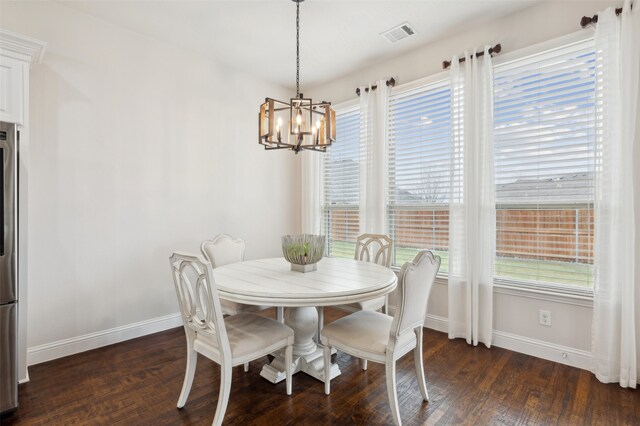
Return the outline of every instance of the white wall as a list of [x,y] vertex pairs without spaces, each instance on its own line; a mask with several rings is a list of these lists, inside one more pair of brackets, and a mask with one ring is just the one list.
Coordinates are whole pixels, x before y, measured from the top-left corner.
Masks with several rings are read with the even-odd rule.
[[49,42],[43,63],[31,70],[28,242],[28,346],[45,352],[33,355],[32,362],[88,347],[80,345],[55,350],[57,342],[74,343],[109,330],[179,312],[169,269],[168,257],[176,250],[199,252],[199,242],[223,231],[246,239],[248,258],[280,255],[280,235],[299,229],[299,167],[296,156],[288,152],[265,152],[257,143],[257,109],[265,96],[285,97],[286,91],[205,59],[55,3],[1,1],[1,27]]
[[[305,90],[312,98],[330,99],[335,104],[355,98],[355,91],[357,87],[385,78],[394,77],[399,85],[442,72],[442,62],[473,48],[501,43],[504,54],[580,30],[579,20],[583,16],[590,16],[610,6],[619,6],[622,2],[569,0],[550,0],[509,16],[478,26],[470,22],[463,28],[455,28],[441,39],[387,61],[359,70],[326,84]],[[464,2],[459,3],[464,8]]]
[[[331,99],[335,104],[355,98],[355,88],[384,78],[394,77],[399,85],[442,72],[442,61],[469,49],[489,44],[501,43],[505,54],[580,30],[579,21],[584,14],[590,16],[615,4],[608,1],[553,1],[540,4],[523,11],[487,24],[475,26],[471,23],[465,28],[460,28],[443,39],[376,65],[353,73],[324,85],[306,91],[314,98]],[[591,339],[592,302],[562,297],[551,297],[539,294],[507,290],[497,288],[494,293],[494,344],[585,368],[589,366],[589,355]],[[445,331],[447,314],[447,291],[446,282],[438,280],[432,291],[429,303],[427,325]],[[541,326],[538,322],[540,309],[552,311],[552,327]],[[561,358],[563,353],[567,354],[566,358]]]

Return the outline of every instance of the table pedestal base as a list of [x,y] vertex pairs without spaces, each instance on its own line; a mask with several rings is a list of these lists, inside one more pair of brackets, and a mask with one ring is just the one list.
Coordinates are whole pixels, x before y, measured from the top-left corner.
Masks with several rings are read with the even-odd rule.
[[[292,375],[301,371],[324,383],[324,371],[323,350],[318,347],[314,353],[307,355],[296,357],[294,356],[292,368]],[[286,379],[284,357],[283,352],[279,352],[271,363],[263,366],[260,375],[267,380],[275,384]],[[333,362],[330,372],[331,379],[333,379],[341,374],[337,364]]]
[[[312,339],[316,332],[318,323],[318,317],[316,308],[312,307],[295,307],[286,309],[285,316],[285,323],[294,330],[293,360],[292,371],[293,374],[302,371],[323,382],[325,381],[324,372],[323,349]],[[277,383],[286,379],[285,366],[284,351],[279,351],[271,363],[262,367],[261,376],[273,383]],[[333,363],[331,367],[330,374],[332,379],[341,374],[338,365]]]

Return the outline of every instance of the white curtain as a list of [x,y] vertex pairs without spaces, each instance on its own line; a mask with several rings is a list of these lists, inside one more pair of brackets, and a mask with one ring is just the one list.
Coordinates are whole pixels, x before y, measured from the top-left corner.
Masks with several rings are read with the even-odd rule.
[[[371,85],[360,88],[360,121],[361,125],[360,146],[360,162],[359,221],[360,233],[387,233],[388,148],[388,108],[390,88],[383,79]],[[322,220],[322,200],[323,196],[322,167],[323,153],[301,151],[301,204],[302,208],[301,227],[303,233],[319,234],[323,233]],[[378,86],[374,91],[371,86]]]
[[359,213],[360,233],[376,233],[387,234],[387,200],[388,178],[388,112],[390,87],[386,85],[386,80],[381,80],[373,84],[378,87],[374,90],[372,86],[360,88],[361,145],[360,160],[360,208]]
[[639,302],[640,284],[640,250],[637,246],[640,235],[640,183],[638,167],[640,160],[639,86],[640,70],[640,9],[638,2],[631,11],[631,2],[626,0],[621,16],[617,17],[612,7],[598,14],[596,29],[597,104],[599,125],[596,173],[594,258],[595,262],[593,327],[592,332],[592,370],[601,382],[619,382],[622,387],[637,387],[638,342],[637,323],[640,316]]
[[322,177],[322,159],[325,154],[311,151],[302,151],[298,154],[302,156],[301,169],[301,206],[302,214],[301,227],[303,233],[319,235],[323,234],[322,223],[322,190],[323,186]]
[[486,45],[483,57],[477,58],[475,51],[472,56],[465,53],[465,64],[460,66],[458,57],[452,58],[451,77],[453,120],[452,137],[453,141],[449,225],[449,273],[448,286],[449,338],[465,338],[468,343],[476,346],[480,341],[490,348],[492,337],[494,260],[495,256],[495,191],[493,149],[493,81],[491,57]]

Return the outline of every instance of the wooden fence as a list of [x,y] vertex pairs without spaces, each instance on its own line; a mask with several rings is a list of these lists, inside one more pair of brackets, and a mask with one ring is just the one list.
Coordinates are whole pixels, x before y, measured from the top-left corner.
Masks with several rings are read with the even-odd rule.
[[[546,209],[542,210],[524,209],[497,209],[496,255],[502,257],[588,263],[593,263],[593,240],[594,218],[593,209],[585,207],[573,209]],[[391,216],[393,224],[391,234],[397,247],[436,249],[445,251],[448,249],[449,213],[447,209],[433,210],[394,210]],[[358,231],[358,210],[332,210],[329,219],[332,225],[332,240],[337,241],[355,241]]]

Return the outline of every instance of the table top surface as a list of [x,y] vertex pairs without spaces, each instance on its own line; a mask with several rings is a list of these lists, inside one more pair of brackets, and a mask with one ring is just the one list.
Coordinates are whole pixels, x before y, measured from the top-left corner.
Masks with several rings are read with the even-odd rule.
[[230,264],[214,269],[214,280],[221,298],[240,303],[259,305],[290,306],[330,306],[367,300],[387,294],[395,289],[397,281],[395,273],[390,269],[377,264],[349,259],[327,257],[318,262],[317,271],[304,273],[291,271],[289,263],[283,258],[273,258],[247,261]]

